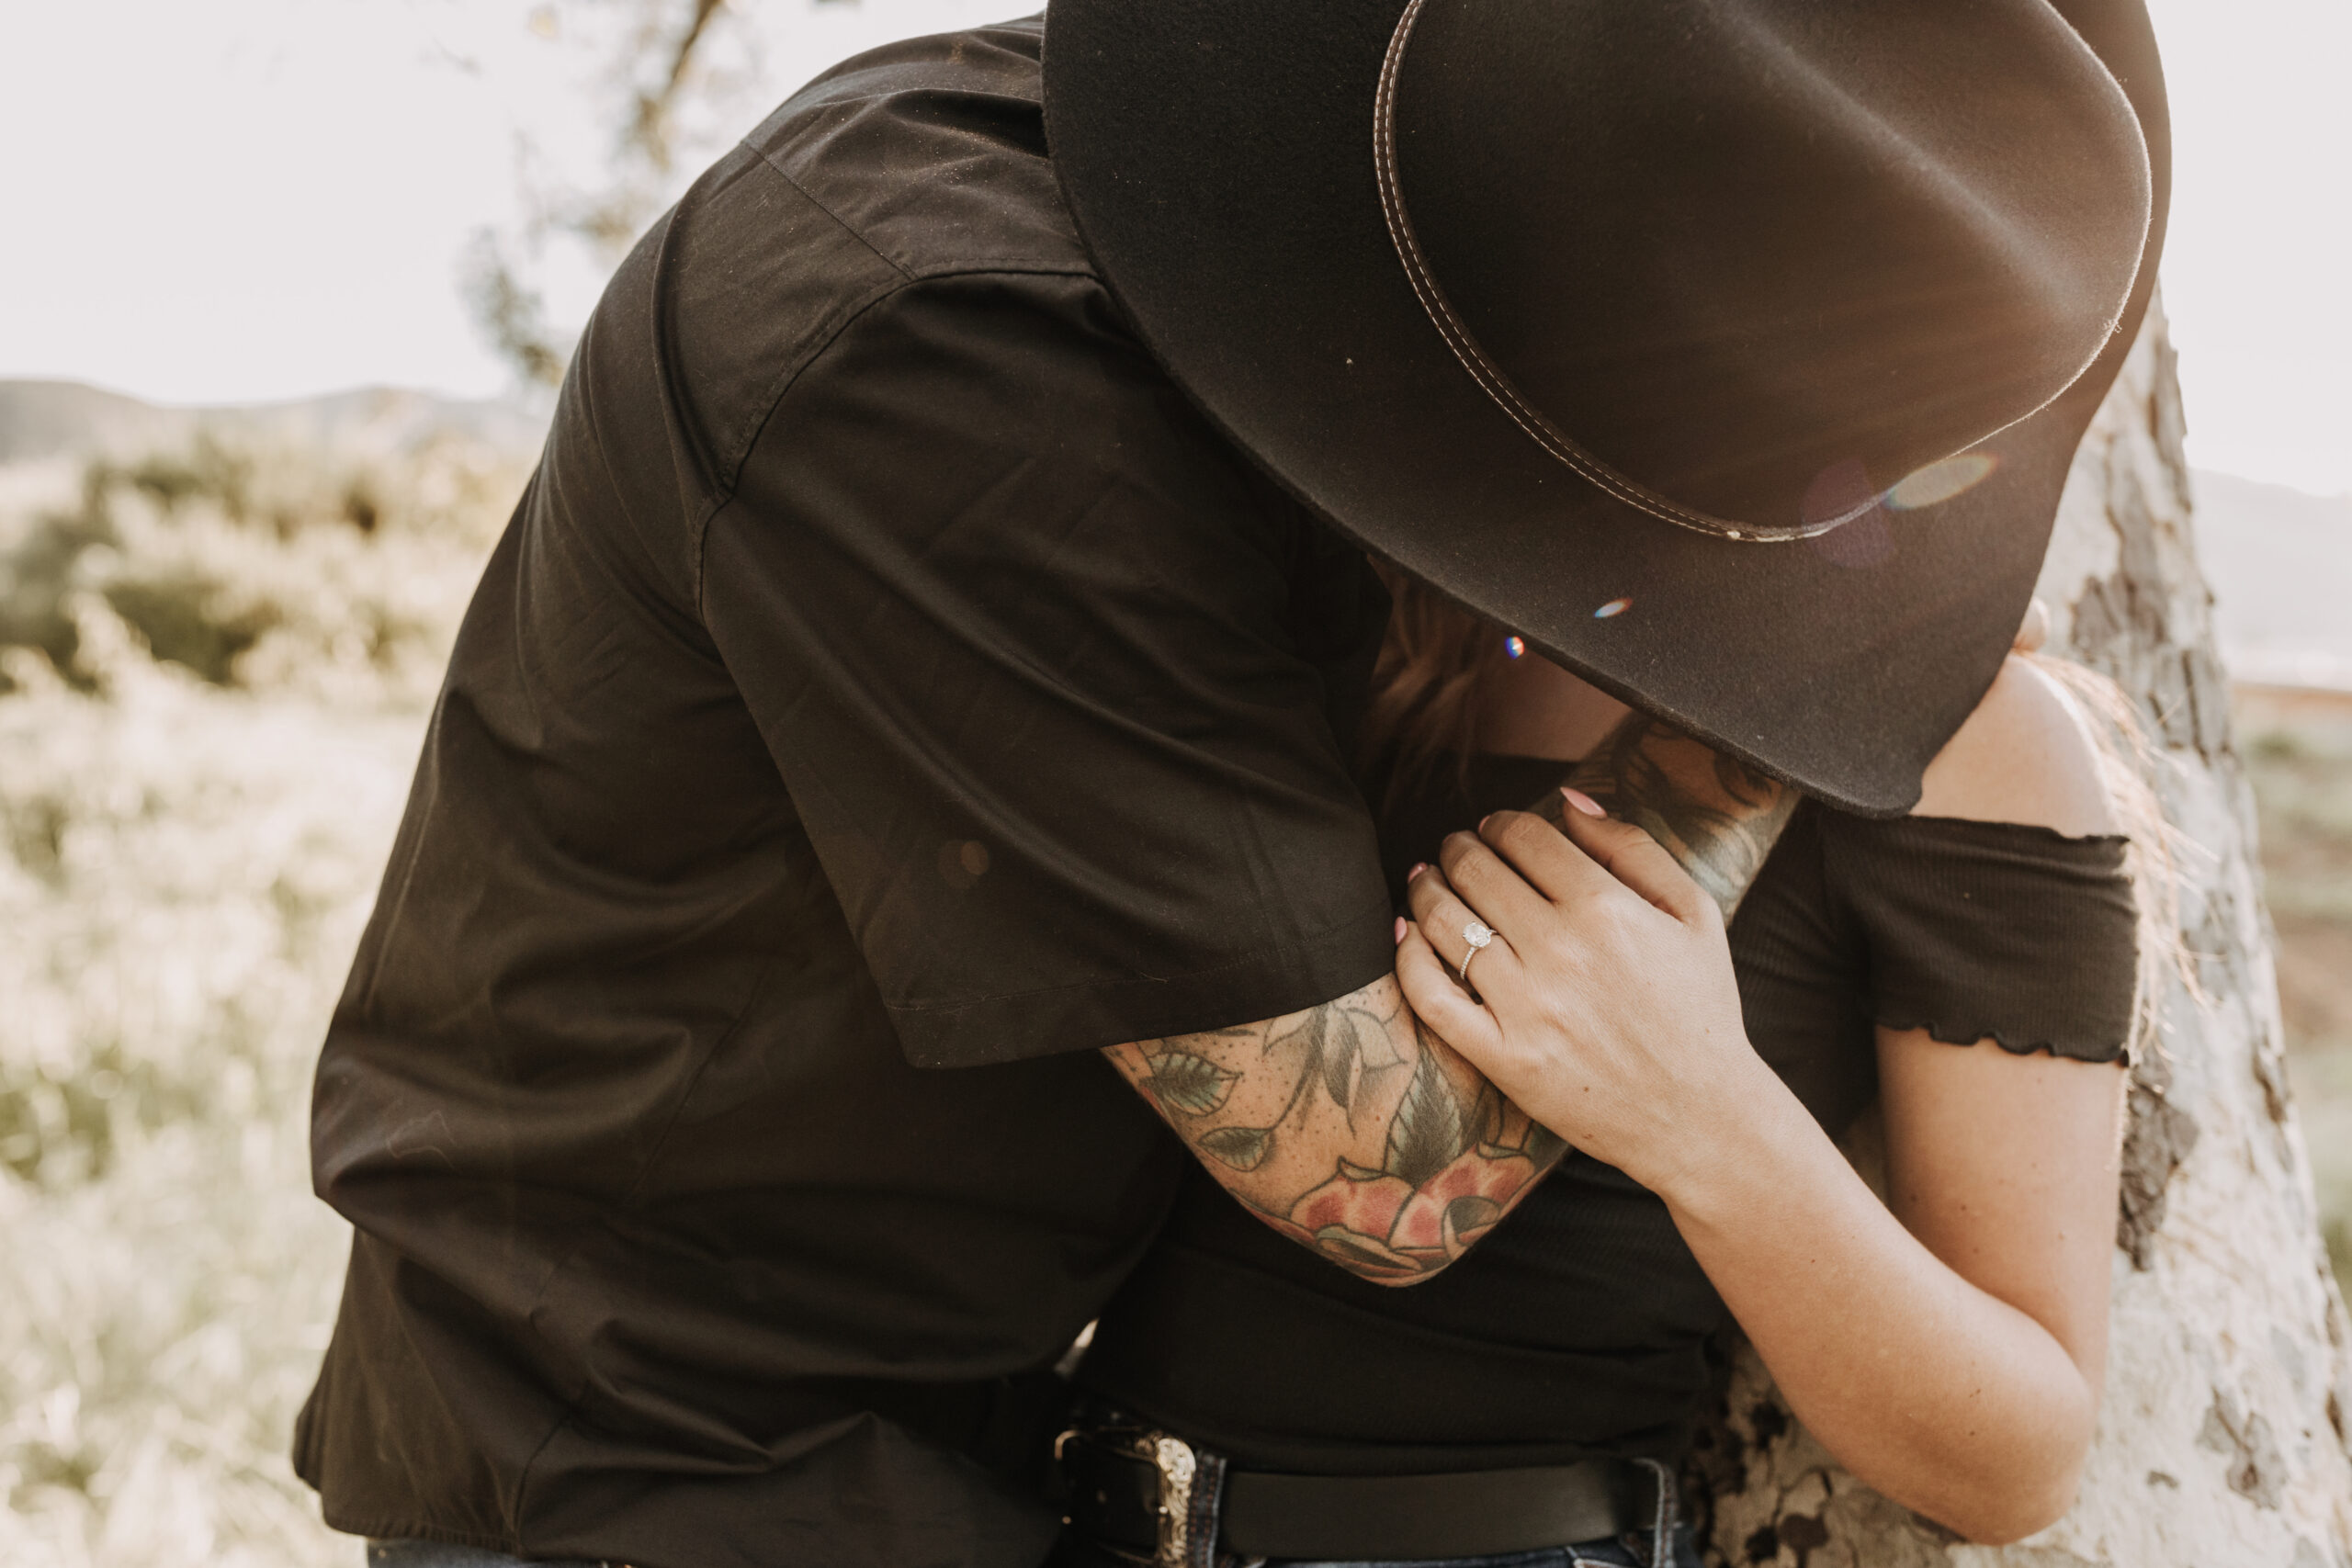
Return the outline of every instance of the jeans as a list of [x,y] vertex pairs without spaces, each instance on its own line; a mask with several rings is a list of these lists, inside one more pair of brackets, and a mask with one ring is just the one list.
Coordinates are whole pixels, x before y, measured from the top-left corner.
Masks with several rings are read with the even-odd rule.
[[[1679,1525],[1669,1533],[1669,1562],[1653,1566],[1648,1560],[1649,1540],[1645,1533],[1629,1541],[1623,1539],[1603,1540],[1560,1547],[1457,1559],[1394,1561],[1374,1562],[1286,1560],[1265,1568],[1703,1568],[1689,1525]],[[1134,1560],[1065,1531],[1046,1568],[1133,1568]],[[1246,1568],[1236,1560],[1226,1558],[1227,1568]]]
[[[1653,1568],[1645,1560],[1646,1542],[1638,1551],[1621,1540],[1601,1540],[1561,1548],[1429,1562],[1366,1564],[1339,1563],[1285,1563],[1283,1568]],[[534,1568],[528,1560],[481,1548],[418,1540],[370,1540],[367,1543],[367,1568]],[[1671,1533],[1672,1562],[1657,1568],[1702,1568],[1688,1526],[1680,1526]],[[582,1560],[539,1560],[535,1568],[611,1568]],[[1056,1558],[1057,1562],[1082,1562],[1089,1554],[1067,1540]]]
[[528,1560],[489,1549],[419,1539],[370,1540],[366,1543],[366,1568],[620,1568],[616,1565],[576,1559],[552,1560]]
[[[1631,1544],[1623,1540],[1605,1540],[1556,1548],[1426,1562],[1345,1563],[1283,1563],[1279,1568],[1652,1568],[1647,1560],[1649,1543],[1645,1535]],[[1671,1562],[1657,1568],[1702,1568],[1689,1526],[1679,1526],[1670,1533]]]

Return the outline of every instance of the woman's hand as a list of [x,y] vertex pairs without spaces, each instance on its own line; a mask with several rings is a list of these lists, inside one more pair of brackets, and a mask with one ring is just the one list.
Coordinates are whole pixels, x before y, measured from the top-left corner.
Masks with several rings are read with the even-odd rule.
[[[1756,1092],[1781,1089],[1747,1043],[1722,917],[1715,904],[1645,831],[1599,815],[1590,802],[1571,795],[1563,832],[1535,815],[1506,811],[1445,840],[1439,865],[1415,873],[1408,891],[1414,919],[1400,945],[1396,973],[1413,1010],[1523,1110],[1580,1149],[1669,1198],[1713,1144],[1707,1130],[1738,1117]],[[1470,962],[1476,1001],[1439,962],[1459,969],[1472,952],[1464,930],[1474,917],[1497,934]]]
[[[1747,1044],[1720,919],[1692,883],[1630,824],[1570,813],[1565,840],[1535,818],[1506,813],[1447,842],[1442,869],[1416,874],[1397,974],[1416,1011],[1541,1122],[1654,1190],[1805,1427],[1867,1484],[1977,1541],[2007,1542],[2047,1526],[2068,1507],[2097,1427],[2124,1074],[2114,1066],[2010,1055],[1991,1039],[1965,1047],[1881,1026],[1878,1046],[1892,1210],[1868,1189],[1812,1114]],[[2077,807],[2097,798],[2097,758],[2038,671],[2014,660],[1932,769],[1922,808],[1942,816],[2018,820],[2071,834],[2105,829]],[[1473,957],[1462,930],[1474,913],[1499,935]],[[1442,967],[1468,958],[1476,1002]]]

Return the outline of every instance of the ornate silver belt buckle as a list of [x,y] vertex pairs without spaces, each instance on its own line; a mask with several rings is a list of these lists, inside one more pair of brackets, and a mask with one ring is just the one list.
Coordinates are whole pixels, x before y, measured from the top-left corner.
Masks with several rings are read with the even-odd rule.
[[[1194,1491],[1199,1467],[1194,1450],[1181,1438],[1155,1433],[1151,1438],[1153,1461],[1160,1476],[1158,1568],[1193,1568],[1195,1543],[1192,1540]],[[1211,1543],[1200,1542],[1204,1558]]]
[[[1207,1562],[1214,1542],[1193,1540],[1195,1493],[1203,1467],[1194,1450],[1180,1438],[1151,1430],[1127,1428],[1094,1433],[1094,1440],[1153,1467],[1159,1477],[1155,1568],[1195,1568]],[[1065,1433],[1056,1443],[1057,1458],[1064,1440],[1076,1434]],[[1204,1522],[1214,1529],[1213,1513]]]

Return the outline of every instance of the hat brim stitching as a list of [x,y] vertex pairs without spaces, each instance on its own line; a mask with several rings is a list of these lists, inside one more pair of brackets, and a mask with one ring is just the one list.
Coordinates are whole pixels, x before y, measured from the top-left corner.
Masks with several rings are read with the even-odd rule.
[[1374,147],[1376,176],[1386,226],[1418,299],[1458,361],[1487,395],[1549,454],[1612,497],[1660,519],[1709,536],[1742,542],[1778,543],[1819,536],[1861,516],[1880,503],[1876,494],[1834,517],[1818,523],[1767,526],[1729,521],[1683,508],[1616,471],[1563,433],[1525,400],[1507,375],[1488,357],[1454,309],[1426,262],[1402,197],[1394,157],[1396,85],[1408,42],[1427,0],[1410,0],[1390,39],[1375,95]]

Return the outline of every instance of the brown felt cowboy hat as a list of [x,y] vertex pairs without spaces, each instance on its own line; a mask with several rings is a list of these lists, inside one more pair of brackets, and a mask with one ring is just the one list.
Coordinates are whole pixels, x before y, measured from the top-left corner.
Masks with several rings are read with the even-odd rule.
[[1923,769],[1986,689],[2030,596],[2072,455],[2144,310],[2163,228],[2166,123],[2153,39],[2138,0],[1052,0],[1044,57],[1048,141],[1073,213],[1106,281],[1166,367],[1231,437],[1339,529],[1600,685],[1830,802],[1878,815],[1909,807]]

